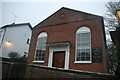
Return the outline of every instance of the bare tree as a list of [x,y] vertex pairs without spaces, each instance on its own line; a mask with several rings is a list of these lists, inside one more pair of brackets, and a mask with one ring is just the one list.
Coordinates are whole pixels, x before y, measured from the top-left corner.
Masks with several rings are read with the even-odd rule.
[[107,27],[109,31],[114,30],[118,27],[119,27],[119,24],[117,19],[115,15],[116,15],[116,10],[120,9],[120,1],[118,2],[108,2],[106,5],[107,10],[104,20],[105,18],[105,27]]
[[115,74],[117,67],[117,60],[116,47],[111,41],[108,45],[108,67],[107,65],[109,73]]
[[[118,2],[108,2],[106,5],[107,10],[106,13],[105,18],[104,16],[106,30],[107,36],[109,33],[109,31],[113,31],[116,30],[117,27],[119,27],[119,24],[117,19],[115,15],[116,15],[116,10],[120,9],[120,1]],[[116,54],[117,54],[116,50],[116,46],[111,42],[113,41],[111,41],[108,39],[107,38],[108,43],[107,41],[108,51],[108,71],[111,73],[115,74],[116,69],[117,65],[117,59],[116,61],[117,57]]]

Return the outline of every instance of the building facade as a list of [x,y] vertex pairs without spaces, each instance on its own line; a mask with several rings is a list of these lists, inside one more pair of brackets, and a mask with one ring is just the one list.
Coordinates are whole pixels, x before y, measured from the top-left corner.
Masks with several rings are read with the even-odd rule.
[[106,66],[106,43],[103,19],[101,16],[99,16],[83,12],[74,10],[73,9],[65,8],[64,7],[59,10],[43,21],[34,27],[32,31],[31,43],[30,44],[28,59],[28,63],[31,64],[43,65],[44,66],[61,68],[68,69],[83,70],[88,71],[105,73],[107,71]]
[[27,55],[29,54],[27,54],[28,52],[29,44],[31,36],[32,28],[30,24],[28,23],[22,23],[20,24],[14,24],[6,25],[0,28],[0,51],[1,57],[5,58],[9,58],[8,54],[11,52],[17,52],[20,56]]

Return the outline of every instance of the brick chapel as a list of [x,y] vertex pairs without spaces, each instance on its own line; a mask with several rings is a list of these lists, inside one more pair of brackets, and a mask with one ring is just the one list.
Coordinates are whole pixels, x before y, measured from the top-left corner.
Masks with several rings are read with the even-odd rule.
[[31,41],[29,50],[28,61],[29,64],[35,64],[44,66],[60,68],[67,69],[71,69],[89,71],[96,72],[105,73],[107,72],[106,61],[106,42],[104,25],[103,21],[103,17],[96,15],[83,12],[67,8],[63,7],[62,8],[44,20],[33,28],[32,33]]

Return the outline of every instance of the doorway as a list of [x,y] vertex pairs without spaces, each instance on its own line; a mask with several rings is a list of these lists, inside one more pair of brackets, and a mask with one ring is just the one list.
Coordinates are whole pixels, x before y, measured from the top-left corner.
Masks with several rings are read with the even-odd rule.
[[53,62],[52,67],[64,68],[65,64],[65,51],[54,51],[53,54]]

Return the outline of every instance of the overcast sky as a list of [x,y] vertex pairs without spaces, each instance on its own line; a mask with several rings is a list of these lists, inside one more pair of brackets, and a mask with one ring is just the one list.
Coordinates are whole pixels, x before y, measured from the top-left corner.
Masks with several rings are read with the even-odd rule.
[[[81,11],[89,13],[98,15],[103,16],[105,15],[106,8],[105,5],[107,2],[68,2],[62,1],[64,2],[4,2],[0,3],[0,9],[2,13],[2,15],[0,13],[0,17],[2,16],[2,22],[0,22],[0,27],[8,24],[12,24],[14,21],[15,18],[15,23],[27,23],[29,22],[32,26],[33,27],[39,23],[52,14],[58,10],[62,7],[65,7]],[[16,19],[15,17],[16,15]]]

